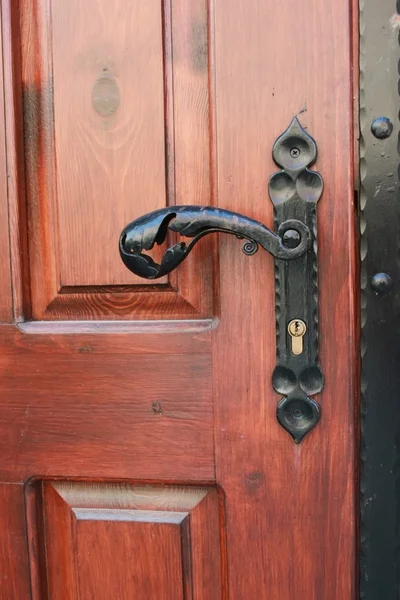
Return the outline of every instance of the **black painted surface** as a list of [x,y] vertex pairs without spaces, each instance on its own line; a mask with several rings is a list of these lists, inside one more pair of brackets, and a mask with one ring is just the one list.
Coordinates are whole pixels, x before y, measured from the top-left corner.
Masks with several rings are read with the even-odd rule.
[[[125,227],[120,236],[119,247],[121,258],[127,268],[137,275],[147,279],[157,279],[169,273],[179,266],[188,255],[196,243],[207,234],[218,232],[232,234],[247,240],[242,247],[245,254],[252,255],[258,250],[259,245],[276,257],[282,260],[293,260],[306,252],[311,246],[311,235],[307,226],[299,220],[289,219],[282,223],[276,234],[261,223],[238,213],[210,206],[174,206],[157,210],[140,217]],[[164,253],[160,264],[155,263],[151,257],[142,251],[152,249],[155,244],[161,245],[166,241],[169,231],[178,233],[184,237],[192,238],[190,243],[179,242],[168,248]]]
[[400,51],[399,40],[400,6],[393,0],[365,1],[360,4],[360,71],[360,113],[361,139],[360,143],[361,271],[362,378],[361,382],[362,404],[361,476],[361,532],[360,583],[361,597],[366,600],[396,600],[400,598],[400,310],[400,222],[399,167],[399,65]]
[[[277,366],[273,375],[273,386],[276,391],[284,395],[277,407],[277,417],[279,422],[290,434],[296,443],[300,443],[304,437],[318,423],[320,416],[320,406],[311,396],[322,391],[324,380],[318,364],[318,278],[317,255],[317,205],[323,190],[323,182],[319,173],[308,168],[317,160],[317,143],[301,126],[296,117],[289,127],[276,141],[273,148],[273,157],[276,164],[283,169],[272,175],[269,184],[269,193],[274,206],[275,229],[279,232],[280,224],[290,218],[295,218],[305,223],[312,233],[313,244],[307,253],[293,261],[275,260],[276,321],[277,343]],[[288,332],[288,323],[300,320],[306,324],[306,332],[303,338],[303,353],[296,355],[291,351],[291,338]]]

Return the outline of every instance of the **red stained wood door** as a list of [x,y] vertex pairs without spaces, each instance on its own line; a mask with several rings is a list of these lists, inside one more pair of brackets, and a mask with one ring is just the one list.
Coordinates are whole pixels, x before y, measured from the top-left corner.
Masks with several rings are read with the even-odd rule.
[[[351,7],[349,1],[285,0],[113,0],[2,0],[2,99],[5,109],[0,124],[0,274],[0,597],[6,600],[44,599],[237,600],[351,600],[356,598],[355,427],[356,377],[354,208],[353,204]],[[319,207],[320,360],[325,374],[321,423],[297,446],[276,420],[277,395],[270,386],[276,351],[273,259],[265,251],[247,258],[232,235],[204,239],[177,271],[155,283],[140,279],[127,272],[118,256],[118,234],[129,221],[151,210],[173,204],[213,205],[240,212],[272,226],[272,208],[266,185],[276,168],[271,157],[272,143],[296,115],[319,144],[317,167],[326,185]]]

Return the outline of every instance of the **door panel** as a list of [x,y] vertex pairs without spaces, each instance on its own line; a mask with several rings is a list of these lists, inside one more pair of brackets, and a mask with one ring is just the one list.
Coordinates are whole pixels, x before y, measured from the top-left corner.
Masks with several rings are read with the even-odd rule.
[[3,326],[1,334],[2,419],[0,425],[1,468],[0,477],[6,481],[23,481],[34,475],[53,475],[82,476],[82,471],[91,477],[113,476],[123,478],[186,480],[210,481],[214,479],[213,434],[213,410],[211,390],[211,332],[192,334],[174,334],[72,335],[24,334],[9,326]]
[[194,199],[198,204],[208,204],[210,195],[210,135],[207,37],[208,25],[206,0],[188,3],[182,0],[172,2],[119,0],[110,7],[107,1],[70,2],[30,0],[21,3],[19,12],[14,8],[21,36],[21,63],[23,96],[27,215],[20,225],[28,235],[31,319],[59,320],[205,317],[211,315],[213,287],[202,282],[211,280],[212,271],[211,242],[206,241],[179,272],[159,281],[156,286],[130,274],[116,257],[118,235],[124,224],[145,212]]
[[[3,483],[2,504],[16,537],[2,534],[1,542],[22,555],[17,574],[9,557],[1,565],[15,598],[113,598],[234,600],[265,599],[349,600],[356,598],[355,538],[355,413],[357,393],[355,298],[356,281],[353,191],[353,140],[351,13],[349,0],[332,3],[252,0],[134,0],[71,2],[64,0],[2,1],[6,169],[0,172],[9,207],[3,207],[1,272],[13,271],[0,293],[0,479]],[[118,258],[118,234],[128,222],[154,208],[177,204],[213,205],[245,214],[273,227],[273,210],[268,194],[268,178],[278,169],[270,157],[273,144],[295,115],[319,144],[318,168],[326,187],[318,206],[320,360],[326,379],[323,393],[317,396],[323,412],[318,426],[298,446],[276,420],[277,396],[270,380],[276,361],[274,263],[266,252],[246,257],[234,235],[204,238],[179,269],[155,284],[130,275]],[[30,584],[25,583],[29,558]]]
[[40,560],[31,567],[37,571],[41,562],[47,564],[47,584],[44,572],[34,575],[40,582],[40,590],[53,598],[71,599],[80,598],[160,598],[164,600],[221,597],[221,561],[219,500],[217,490],[212,488],[156,486],[133,486],[126,484],[98,484],[51,482],[36,482],[29,492],[31,499],[41,511],[37,510],[38,520],[29,522],[31,547],[39,550]]

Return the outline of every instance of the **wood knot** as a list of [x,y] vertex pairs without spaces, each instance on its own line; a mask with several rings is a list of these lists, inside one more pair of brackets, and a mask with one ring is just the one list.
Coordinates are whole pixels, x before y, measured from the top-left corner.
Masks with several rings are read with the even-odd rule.
[[152,404],[152,409],[155,414],[161,414],[162,412],[162,407],[161,402],[158,401],[154,401]]
[[253,471],[246,474],[243,480],[244,486],[246,490],[249,495],[253,495],[264,485],[265,479],[264,473],[261,471]]
[[86,345],[79,347],[78,350],[79,353],[90,353],[94,351],[94,347],[90,345]]
[[120,94],[116,78],[105,69],[99,76],[95,82],[92,91],[92,105],[96,112],[101,116],[108,117],[114,114],[120,106]]

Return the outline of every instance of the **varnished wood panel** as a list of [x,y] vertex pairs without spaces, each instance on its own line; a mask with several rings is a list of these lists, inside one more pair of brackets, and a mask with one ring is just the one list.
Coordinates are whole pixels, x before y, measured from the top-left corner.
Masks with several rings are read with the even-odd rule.
[[1,380],[0,411],[0,473],[6,481],[23,481],[32,476],[46,475],[106,477],[210,481],[214,478],[210,332],[196,334],[56,335],[52,336],[24,334],[10,326],[3,326],[0,332],[0,372]]
[[59,253],[59,280],[62,288],[70,286],[101,286],[133,283],[133,277],[117,257],[118,233],[125,224],[141,215],[166,205],[163,46],[162,2],[155,0],[117,0],[111,5],[105,2],[71,0],[67,2],[51,2],[51,30],[47,32],[51,40],[52,62],[55,154],[57,161],[56,177]]
[[[220,284],[221,324],[214,332],[214,384],[216,408],[216,454],[217,480],[226,493],[230,600],[253,598],[273,600],[293,599],[322,600],[356,600],[355,453],[354,413],[356,405],[357,347],[354,292],[356,288],[353,189],[350,17],[350,2],[341,0],[329,3],[315,0],[268,2],[262,1],[218,0],[215,4],[215,22],[218,182],[218,205],[244,213],[272,225],[272,206],[267,193],[268,178],[277,168],[270,159],[273,142],[296,114],[318,144],[319,155],[316,167],[324,179],[325,189],[318,207],[320,334],[320,361],[326,379],[323,393],[317,396],[323,414],[317,426],[298,447],[276,420],[276,407],[281,397],[272,390],[271,374],[275,365],[274,267],[272,258],[262,251],[250,259],[237,252],[232,239],[220,239],[220,263],[223,276]],[[243,568],[251,555],[251,568]]]
[[28,551],[26,532],[24,489],[22,485],[0,484],[0,599],[5,600],[24,600],[30,598],[30,583],[29,574]]
[[[197,318],[212,315],[212,241],[204,240],[180,271],[154,284],[130,274],[120,260],[118,250],[119,232],[133,219],[156,208],[177,203],[211,204],[211,143],[207,0],[162,2],[157,0],[119,0],[110,6],[105,2],[49,2],[30,0],[13,6],[13,13],[19,15],[21,48],[21,71],[24,115],[24,147],[19,158],[26,166],[27,220],[18,224],[29,236],[30,310],[25,310],[25,318],[56,320],[159,318]],[[16,285],[22,273],[15,272]],[[161,253],[155,250],[152,255],[157,259]]]
[[[4,118],[4,111],[2,111],[0,119],[0,243],[1,247],[0,262],[0,279],[1,283],[0,292],[0,322],[9,322],[12,320],[11,287],[10,254],[9,234],[8,193],[9,189],[8,174],[6,152],[6,124]],[[5,102],[4,83],[3,60],[3,34],[0,30],[0,54],[1,58],[0,67],[0,106],[4,107]],[[1,13],[0,20],[2,22]]]
[[221,598],[221,580],[219,499],[216,489],[165,486],[161,487],[124,484],[105,484],[47,482],[36,485],[38,518],[29,524],[32,539],[44,532],[42,543],[36,544],[42,557],[42,565],[46,564],[46,573],[40,571],[39,563],[32,565],[33,579],[42,578],[42,592],[48,584],[47,594],[50,599],[74,600],[80,598],[110,599],[155,598],[162,600],[185,600]]
[[15,319],[21,321],[25,315],[30,315],[30,289],[29,266],[27,259],[28,253],[25,182],[22,105],[21,59],[19,15],[16,9],[19,3],[6,0],[1,3],[3,69],[4,97],[4,141],[6,149],[6,171],[3,176],[7,178],[8,230],[1,242],[3,248],[10,244],[10,263],[12,278],[12,294],[9,299],[10,322]]
[[[81,511],[76,511],[78,541],[77,545],[79,581],[79,588],[83,597],[103,597],[127,599],[132,597],[132,590],[139,597],[158,597],[164,600],[183,600],[182,572],[186,567],[182,562],[180,542],[187,515],[178,514],[174,515],[167,514],[155,515],[155,522],[149,524],[150,515],[104,514],[102,521],[96,520],[96,514],[93,520]],[[104,542],[100,545],[95,543],[99,538]]]
[[[68,2],[2,0],[14,307],[18,319],[66,320],[54,325],[45,321],[0,327],[0,477],[12,483],[37,478],[38,483],[27,484],[32,598],[48,597],[47,582],[64,598],[106,590],[114,597],[126,593],[117,580],[121,575],[122,550],[129,551],[135,528],[139,542],[144,548],[141,573],[164,585],[169,594],[203,599],[356,600],[354,454],[353,412],[355,396],[354,239],[352,206],[352,139],[349,1],[175,0],[159,4],[162,56],[165,177],[163,202],[217,203],[272,225],[272,208],[267,196],[267,180],[276,167],[271,162],[271,145],[296,113],[320,146],[317,167],[325,179],[325,192],[319,206],[321,362],[326,378],[324,393],[319,398],[323,417],[317,427],[298,447],[276,422],[277,395],[272,391],[270,376],[276,361],[273,259],[262,251],[250,258],[239,252],[238,241],[221,235],[219,256],[221,279],[212,269],[210,247],[205,239],[171,279],[159,287],[123,279],[118,283],[110,262],[102,279],[100,257],[103,255],[102,236],[99,248],[87,248],[87,265],[73,244],[70,262],[60,254],[64,220],[67,223],[66,239],[74,243],[74,218],[68,210],[68,172],[71,171],[71,184],[79,189],[76,163],[91,160],[93,171],[104,168],[94,157],[110,131],[89,148],[74,145],[70,165],[62,136],[72,136],[57,120],[70,118],[68,99],[75,89],[70,57],[58,55],[57,43],[69,51],[59,19],[70,10]],[[10,577],[8,598],[25,594],[24,551],[20,540],[26,526],[19,493],[6,495],[12,513],[4,513],[3,546],[12,548],[4,564]],[[215,489],[209,491],[195,507],[169,500],[167,483],[215,484],[216,479],[228,513],[217,512]],[[84,179],[85,192],[93,206],[96,191],[101,209],[96,213],[96,232],[106,232],[114,217],[107,214],[106,184],[98,191],[89,176]],[[189,512],[191,558],[176,549],[180,524],[155,518],[167,513]],[[135,499],[123,500],[127,484],[103,483],[118,480],[151,482],[151,500],[138,507]],[[95,117],[91,95],[85,97],[92,108],[79,104],[86,79],[70,103],[81,108],[92,127],[122,114],[122,99],[115,113]],[[220,320],[211,331],[199,330],[198,320],[212,314],[212,288],[219,285]],[[181,573],[182,588],[150,557],[156,547],[146,525],[152,526],[171,573]],[[123,24],[118,8],[154,10],[155,3],[114,2],[109,14]],[[145,319],[192,319],[195,324],[186,330],[185,322],[157,326],[151,334]],[[90,1],[84,5],[70,4],[79,13],[91,6],[100,11],[107,3]],[[103,484],[46,482],[40,480],[86,479]],[[145,511],[150,523],[131,518],[132,511]],[[93,259],[93,283],[79,283],[82,273],[91,277],[90,261]],[[56,87],[67,73],[65,96]],[[123,53],[118,32],[109,39]],[[178,496],[193,495],[193,488],[179,488]],[[19,148],[19,131],[24,123],[24,149]],[[221,522],[227,536],[216,541]],[[123,333],[123,323],[113,322],[135,319]],[[93,552],[93,573],[85,552]],[[24,122],[18,110],[24,96]],[[89,41],[77,33],[82,49]],[[101,326],[79,320],[108,321]],[[91,549],[96,537],[105,545]],[[109,556],[118,557],[118,565],[109,564]],[[72,139],[82,141],[82,127]],[[137,582],[138,595],[143,595],[143,585]],[[22,240],[29,237],[29,253]],[[110,165],[119,176],[120,165]],[[67,156],[60,164],[57,153]]]

